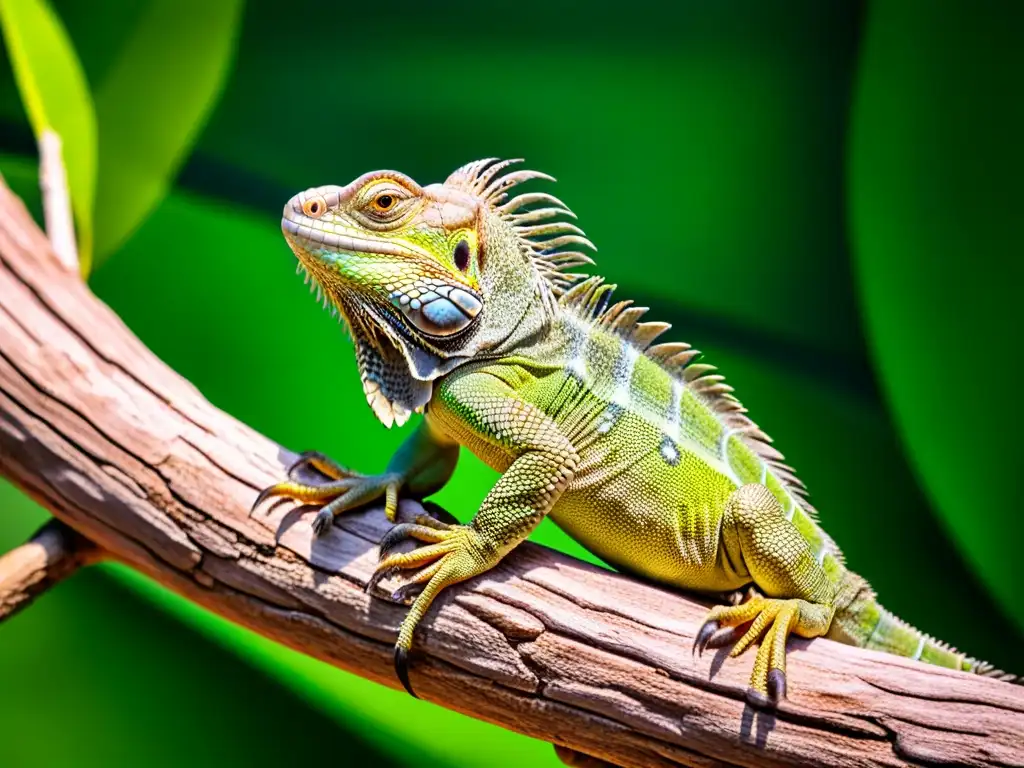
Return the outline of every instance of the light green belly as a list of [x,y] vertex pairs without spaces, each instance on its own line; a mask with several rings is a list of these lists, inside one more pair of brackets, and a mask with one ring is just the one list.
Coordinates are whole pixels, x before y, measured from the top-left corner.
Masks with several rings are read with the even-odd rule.
[[693,453],[681,449],[677,463],[670,465],[657,447],[632,451],[614,448],[610,440],[602,441],[583,453],[575,478],[551,511],[551,518],[573,538],[613,567],[686,589],[717,591],[734,589],[742,585],[726,578],[719,564],[720,526],[725,503],[736,484]]

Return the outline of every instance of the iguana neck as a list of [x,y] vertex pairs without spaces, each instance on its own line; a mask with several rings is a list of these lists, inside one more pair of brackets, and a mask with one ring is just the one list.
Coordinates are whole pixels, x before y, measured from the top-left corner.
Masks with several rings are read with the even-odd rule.
[[485,311],[468,347],[473,348],[475,356],[493,357],[511,353],[525,343],[542,335],[551,326],[552,312],[544,299],[549,288],[537,274],[521,244],[521,239],[510,224],[490,210],[481,210],[481,259],[483,263],[481,286],[485,304]]

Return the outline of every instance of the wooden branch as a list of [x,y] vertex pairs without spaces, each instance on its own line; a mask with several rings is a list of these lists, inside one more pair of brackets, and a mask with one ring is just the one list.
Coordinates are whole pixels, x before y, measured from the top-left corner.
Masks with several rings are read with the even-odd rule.
[[0,621],[5,620],[28,605],[35,597],[76,571],[79,567],[96,562],[102,558],[102,550],[60,521],[50,520],[38,530],[28,542],[0,557]]
[[[18,200],[4,187],[0,191],[0,471],[72,527],[124,562],[222,616],[343,669],[393,687],[392,644],[405,609],[364,593],[386,523],[379,510],[344,516],[324,540],[312,540],[309,512],[283,503],[248,517],[257,490],[281,478],[293,455],[213,407],[189,383],[158,361],[72,273],[62,267]],[[742,701],[753,657],[727,658],[724,650],[693,658],[690,649],[707,606],[683,596],[590,566],[539,546],[526,543],[488,574],[444,592],[416,634],[411,680],[424,699],[621,766],[724,765],[904,765],[910,762],[997,766],[1024,765],[1024,688],[821,640],[792,642],[788,670],[790,697],[775,714],[755,713]],[[404,501],[403,516],[417,506]]]

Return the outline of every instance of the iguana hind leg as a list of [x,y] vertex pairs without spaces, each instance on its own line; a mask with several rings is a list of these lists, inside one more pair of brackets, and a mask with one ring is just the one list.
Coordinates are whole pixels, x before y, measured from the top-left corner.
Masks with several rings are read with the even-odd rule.
[[413,498],[422,498],[440,489],[452,474],[458,455],[458,445],[437,434],[424,421],[407,439],[393,456],[385,472],[378,475],[364,475],[347,469],[322,453],[311,451],[302,454],[288,470],[289,478],[300,466],[307,465],[327,476],[331,480],[318,484],[301,483],[290,479],[263,489],[254,503],[253,508],[270,497],[288,497],[304,503],[322,505],[311,527],[317,535],[324,535],[330,528],[336,515],[365,505],[381,498],[385,499],[385,512],[390,522],[395,520],[399,493],[406,493]]
[[807,541],[786,517],[780,504],[765,486],[751,483],[736,490],[727,503],[723,520],[720,546],[726,547],[733,562],[743,562],[756,585],[767,597],[758,596],[740,605],[715,607],[710,612],[695,641],[695,647],[701,651],[710,645],[721,645],[714,638],[719,629],[739,627],[749,622],[750,626],[734,645],[730,655],[736,656],[757,640],[761,640],[747,694],[748,703],[761,707],[786,695],[785,663],[786,641],[791,632],[807,638],[821,636],[828,631],[835,611],[834,598],[835,589]]

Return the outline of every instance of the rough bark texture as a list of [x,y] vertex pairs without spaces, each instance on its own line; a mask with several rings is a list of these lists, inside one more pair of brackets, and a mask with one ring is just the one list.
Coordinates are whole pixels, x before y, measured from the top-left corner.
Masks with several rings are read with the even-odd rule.
[[103,554],[94,544],[58,520],[50,520],[26,543],[0,557],[0,622],[25,607],[37,596],[84,565],[100,560]]
[[[364,593],[386,522],[378,510],[344,517],[325,539],[312,540],[309,512],[280,502],[250,518],[247,513],[259,489],[281,478],[293,455],[210,405],[195,388],[156,359],[55,255],[18,200],[4,187],[0,191],[0,470],[62,520],[114,556],[193,601],[300,651],[394,688],[392,645],[404,608]],[[919,764],[1024,765],[1024,688],[821,640],[792,642],[788,669],[790,697],[775,714],[754,712],[742,700],[753,658],[728,659],[724,650],[692,658],[690,648],[707,606],[692,599],[584,564],[539,546],[526,543],[489,574],[444,592],[417,633],[411,679],[422,698],[622,766],[713,765],[892,765]]]

